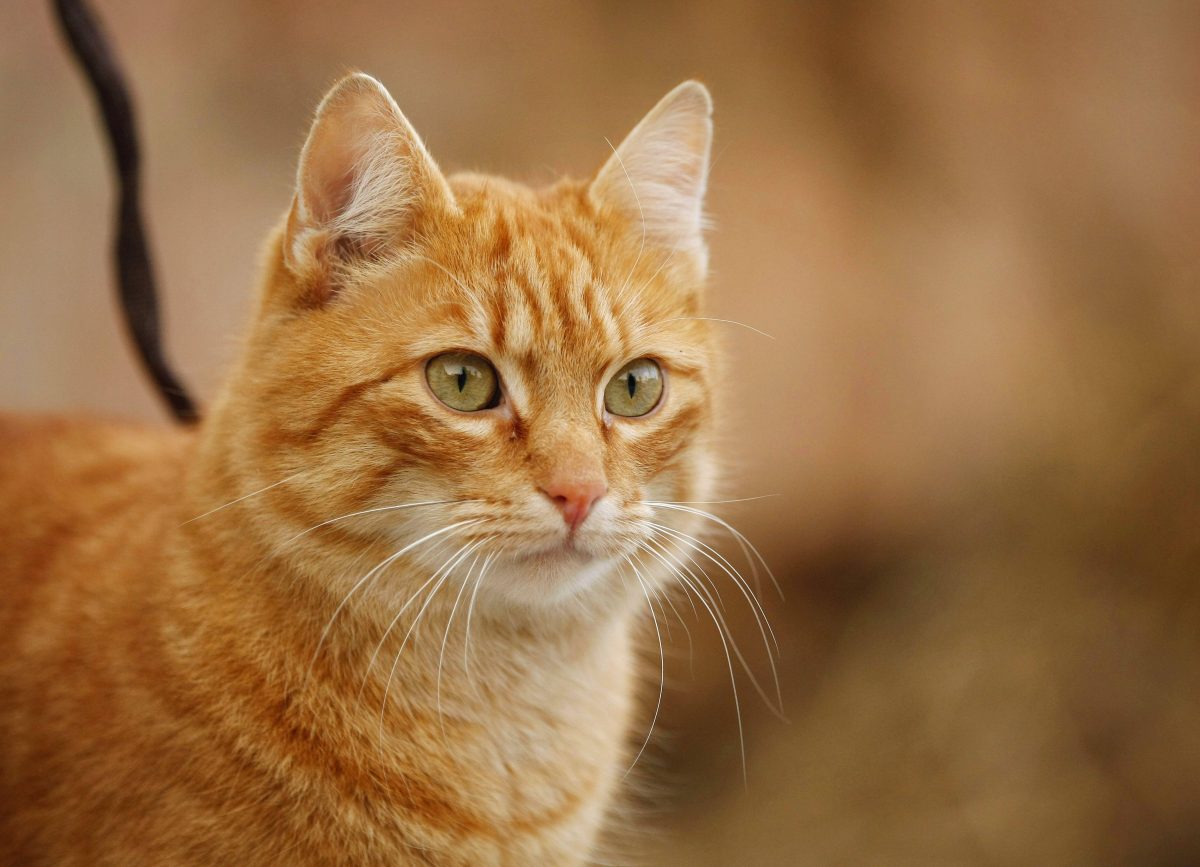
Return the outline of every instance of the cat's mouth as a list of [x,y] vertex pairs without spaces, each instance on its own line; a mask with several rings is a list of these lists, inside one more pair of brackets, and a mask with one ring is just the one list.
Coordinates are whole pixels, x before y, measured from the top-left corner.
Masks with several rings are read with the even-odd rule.
[[522,554],[517,557],[519,561],[537,564],[561,564],[565,562],[574,561],[581,563],[589,562],[595,559],[595,555],[580,548],[577,543],[575,535],[570,535],[563,541],[539,550]]
[[513,554],[512,562],[519,567],[538,572],[566,577],[572,574],[585,571],[604,563],[608,563],[620,558],[626,546],[620,540],[604,536],[590,537],[571,534],[563,538],[553,541],[542,547]]

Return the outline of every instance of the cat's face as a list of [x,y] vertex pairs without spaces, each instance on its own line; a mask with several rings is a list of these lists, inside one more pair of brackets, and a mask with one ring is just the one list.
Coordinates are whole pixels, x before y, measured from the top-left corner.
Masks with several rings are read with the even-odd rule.
[[[645,544],[664,520],[648,503],[702,501],[709,490],[710,337],[698,303],[706,262],[699,217],[710,141],[709,98],[698,84],[681,85],[652,112],[590,183],[565,182],[538,192],[494,177],[459,176],[446,181],[381,86],[363,75],[341,82],[323,104],[302,158],[297,199],[272,251],[267,285],[245,363],[221,408],[238,434],[228,449],[259,485],[289,478],[267,501],[278,523],[271,541],[344,582],[355,580],[396,552],[436,581],[441,565],[457,583],[482,575],[486,598],[539,609],[613,588],[656,570]],[[385,565],[370,585],[406,598],[417,588],[392,586]]]

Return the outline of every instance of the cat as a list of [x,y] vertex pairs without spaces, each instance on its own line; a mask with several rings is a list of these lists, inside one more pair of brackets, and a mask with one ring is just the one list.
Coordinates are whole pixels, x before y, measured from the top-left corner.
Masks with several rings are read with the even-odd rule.
[[340,80],[321,101],[300,158],[291,208],[267,240],[256,311],[241,354],[197,429],[162,429],[93,419],[0,416],[0,861],[4,864],[578,864],[589,860],[642,742],[633,729],[634,634],[697,518],[681,504],[708,499],[713,483],[713,341],[701,310],[708,263],[702,210],[712,137],[711,100],[703,84],[686,82],[667,94],[588,181],[563,180],[541,190],[482,174],[444,175],[382,84],[359,72]]

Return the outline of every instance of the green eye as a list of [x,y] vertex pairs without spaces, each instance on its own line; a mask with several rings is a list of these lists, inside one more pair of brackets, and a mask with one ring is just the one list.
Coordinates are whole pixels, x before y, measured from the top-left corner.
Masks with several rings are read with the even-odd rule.
[[605,408],[614,415],[628,417],[643,416],[656,407],[661,398],[663,390],[663,374],[657,362],[647,358],[640,358],[625,364],[608,383],[605,389]]
[[496,406],[499,401],[498,377],[491,363],[481,356],[463,352],[448,352],[432,358],[426,366],[426,378],[431,390],[442,402],[453,409],[465,412],[474,412]]

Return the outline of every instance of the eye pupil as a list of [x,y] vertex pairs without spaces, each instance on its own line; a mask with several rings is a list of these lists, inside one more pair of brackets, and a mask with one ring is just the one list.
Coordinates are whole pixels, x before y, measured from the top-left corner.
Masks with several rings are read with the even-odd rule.
[[605,387],[605,408],[611,415],[632,418],[646,415],[657,406],[663,394],[663,370],[653,358],[639,358],[625,364],[611,378]]
[[428,385],[436,398],[452,409],[462,412],[475,412],[495,407],[499,404],[501,395],[498,377],[494,368],[486,358],[472,353],[460,352],[447,352],[430,359],[426,365],[425,376]]

